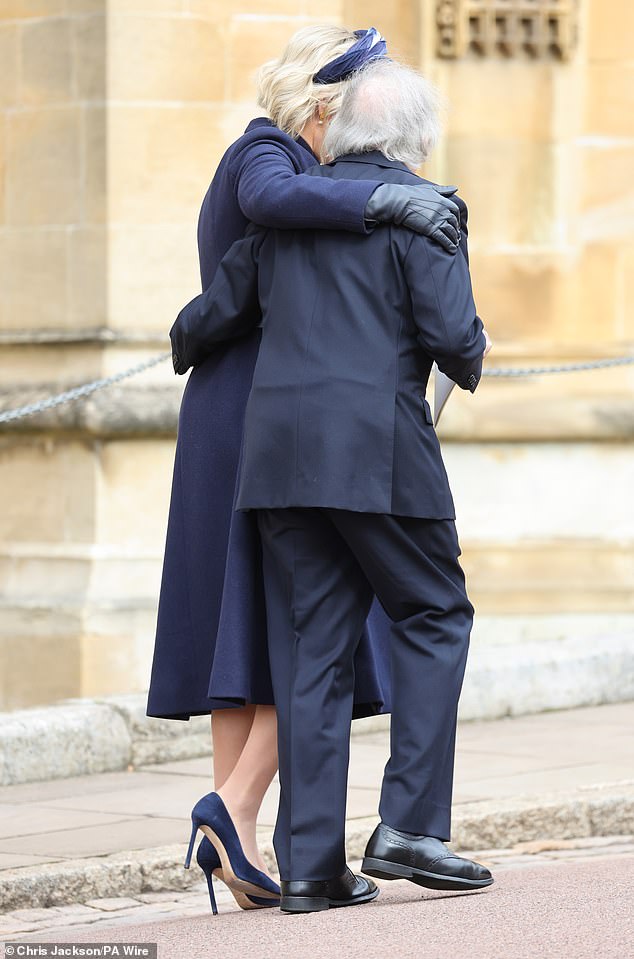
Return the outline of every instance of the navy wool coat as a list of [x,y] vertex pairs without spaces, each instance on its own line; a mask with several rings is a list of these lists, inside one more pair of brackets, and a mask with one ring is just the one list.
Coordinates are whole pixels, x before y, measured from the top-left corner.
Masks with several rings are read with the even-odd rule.
[[[178,329],[190,326],[206,332],[208,345],[244,333],[257,319],[258,302],[262,312],[262,338],[246,412],[237,509],[315,507],[438,519],[455,519],[454,506],[425,392],[433,360],[464,389],[474,392],[481,375],[485,339],[473,298],[466,256],[449,254],[428,238],[388,224],[365,239],[343,231],[252,231],[225,256],[211,287],[180,314],[172,339],[178,341]],[[322,179],[375,179],[383,174],[405,184],[417,178],[404,165],[376,153],[345,157],[312,172]]]
[[[257,329],[219,348],[191,373],[182,399],[147,714],[162,718],[185,719],[217,709],[250,703],[274,704],[267,652],[266,620],[261,568],[261,548],[254,514],[234,512],[244,415],[260,341]],[[208,288],[222,258],[235,241],[243,237],[250,223],[282,228],[343,230],[365,235],[364,209],[370,196],[381,181],[334,181],[301,175],[317,161],[304,140],[294,140],[265,119],[254,120],[224,155],[202,204],[198,234],[202,287]],[[389,710],[389,620],[375,601],[355,661],[355,717]]]

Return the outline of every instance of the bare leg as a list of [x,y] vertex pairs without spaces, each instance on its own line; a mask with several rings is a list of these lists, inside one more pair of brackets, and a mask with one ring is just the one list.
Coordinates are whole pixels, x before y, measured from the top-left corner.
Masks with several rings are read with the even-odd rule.
[[235,767],[249,737],[256,711],[256,706],[249,704],[243,707],[222,709],[217,710],[212,713],[211,722],[213,745],[213,764],[214,786],[216,790],[223,785]]
[[[261,857],[257,846],[256,835],[257,816],[264,796],[277,770],[277,718],[275,707],[258,705],[255,709],[255,713],[248,736],[238,760],[230,774],[216,790],[223,800],[234,823],[246,857],[253,865],[268,874],[268,869]],[[214,743],[217,730],[214,726]]]

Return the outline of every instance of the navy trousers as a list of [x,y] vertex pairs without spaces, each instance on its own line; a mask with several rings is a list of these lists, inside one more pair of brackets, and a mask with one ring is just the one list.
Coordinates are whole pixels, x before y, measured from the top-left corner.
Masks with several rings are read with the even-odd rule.
[[[269,653],[277,712],[281,794],[274,843],[282,880],[321,880],[341,875],[345,868],[345,814],[354,678],[354,651],[374,593],[393,622],[391,641],[392,690],[391,755],[384,773],[379,810],[382,821],[399,830],[449,840],[457,707],[464,673],[473,614],[458,559],[460,552],[454,520],[427,519],[316,508],[290,508],[257,511],[264,553],[265,591],[276,601],[266,603],[276,621],[268,623]],[[284,609],[289,613],[284,623],[279,618]]]

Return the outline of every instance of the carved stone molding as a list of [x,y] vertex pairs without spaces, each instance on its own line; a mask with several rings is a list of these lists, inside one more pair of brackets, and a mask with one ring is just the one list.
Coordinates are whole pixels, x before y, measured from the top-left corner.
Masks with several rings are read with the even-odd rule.
[[576,48],[578,27],[578,0],[437,0],[436,8],[437,52],[441,58],[459,58],[470,52],[482,56],[500,55],[507,57],[526,55],[533,58],[551,58],[567,61]]

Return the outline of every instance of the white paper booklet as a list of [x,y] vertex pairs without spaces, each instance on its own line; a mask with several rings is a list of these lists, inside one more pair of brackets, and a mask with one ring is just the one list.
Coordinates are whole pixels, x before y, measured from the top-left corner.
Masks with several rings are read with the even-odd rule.
[[435,427],[438,423],[443,409],[452,391],[457,384],[438,369],[435,362],[432,367],[435,373],[434,388],[434,409],[433,414]]

